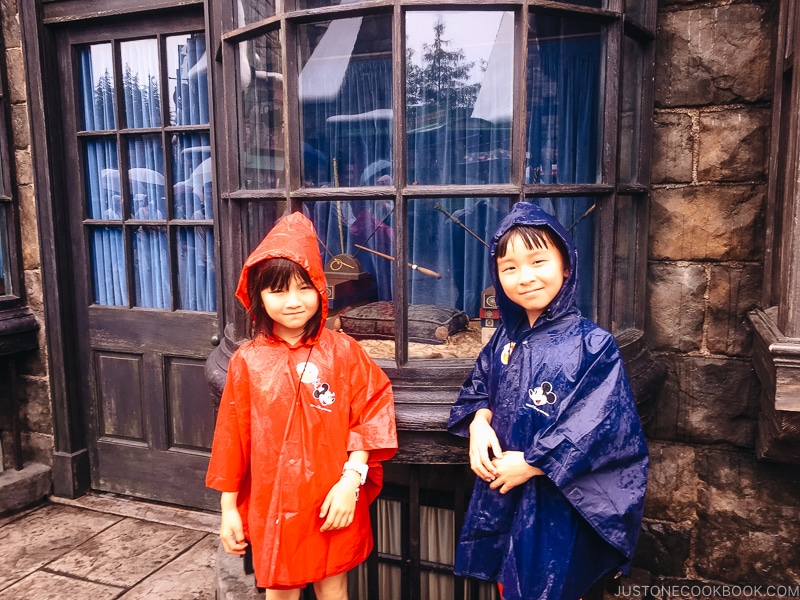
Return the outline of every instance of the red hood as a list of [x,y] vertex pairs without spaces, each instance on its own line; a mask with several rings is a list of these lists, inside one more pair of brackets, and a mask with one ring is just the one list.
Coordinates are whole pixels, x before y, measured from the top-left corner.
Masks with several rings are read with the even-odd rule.
[[273,258],[286,258],[300,265],[309,275],[321,298],[323,325],[328,313],[328,299],[323,264],[318,245],[316,231],[312,222],[300,212],[295,212],[279,220],[245,261],[235,295],[248,311],[250,304],[247,291],[248,274],[251,267],[261,261]]

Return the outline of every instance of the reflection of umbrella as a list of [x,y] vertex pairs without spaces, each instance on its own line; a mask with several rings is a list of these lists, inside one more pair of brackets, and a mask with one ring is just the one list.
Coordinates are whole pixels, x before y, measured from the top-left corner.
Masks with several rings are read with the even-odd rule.
[[384,159],[380,159],[369,164],[364,170],[361,176],[361,180],[360,181],[361,185],[374,185],[377,178],[382,175],[391,173],[392,165],[390,161]]
[[[129,182],[134,183],[141,183],[149,185],[155,185],[164,186],[164,178],[162,174],[155,170],[144,168],[133,168],[128,171]],[[102,184],[103,188],[117,194],[120,192],[119,173],[118,169],[103,169],[101,173]]]

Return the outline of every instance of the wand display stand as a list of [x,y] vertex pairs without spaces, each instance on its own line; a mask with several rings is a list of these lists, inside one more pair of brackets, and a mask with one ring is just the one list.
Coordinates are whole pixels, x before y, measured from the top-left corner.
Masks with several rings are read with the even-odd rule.
[[486,344],[494,333],[500,322],[500,317],[496,301],[495,290],[492,285],[483,291],[481,295],[481,306],[480,310],[481,324],[481,338],[482,344]]
[[328,324],[332,324],[335,313],[340,312],[342,308],[358,305],[377,300],[377,287],[371,274],[363,270],[358,260],[350,254],[340,254],[335,256],[326,264],[325,272],[330,314]]

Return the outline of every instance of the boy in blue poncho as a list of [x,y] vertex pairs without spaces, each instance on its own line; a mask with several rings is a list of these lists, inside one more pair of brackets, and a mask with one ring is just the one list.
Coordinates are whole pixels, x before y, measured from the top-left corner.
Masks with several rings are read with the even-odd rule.
[[491,243],[490,266],[502,325],[482,350],[451,411],[448,427],[453,434],[470,438],[470,464],[477,478],[456,553],[455,573],[501,583],[504,600],[578,599],[604,575],[628,569],[640,529],[648,469],[647,447],[618,348],[612,335],[582,316],[574,304],[577,287],[577,252],[567,231],[551,216],[533,204],[521,202],[503,220]]

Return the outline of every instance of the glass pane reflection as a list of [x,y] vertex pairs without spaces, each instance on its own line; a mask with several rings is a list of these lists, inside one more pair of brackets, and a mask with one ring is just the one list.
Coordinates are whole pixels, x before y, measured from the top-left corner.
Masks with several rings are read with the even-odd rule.
[[0,203],[0,296],[9,295],[13,294],[12,282],[10,276],[10,258],[9,239],[7,234],[9,225],[7,215],[8,206]]
[[600,25],[532,14],[528,36],[528,137],[526,151],[525,182],[531,184],[541,183],[549,184],[596,183],[599,179],[599,142],[602,106],[600,101],[602,53]]
[[123,94],[125,109],[125,122],[127,128],[137,128],[160,127],[162,122],[161,117],[161,96],[158,65],[158,45],[156,39],[146,39],[120,43],[120,47],[122,62]]
[[283,109],[283,76],[281,72],[280,43],[278,31],[272,31],[263,36],[239,44],[239,49],[237,65],[238,69],[239,121],[240,177],[242,189],[277,189],[285,186],[282,119]]
[[613,305],[614,322],[611,329],[616,333],[636,326],[635,320],[636,314],[635,308],[636,296],[636,268],[637,228],[639,204],[632,196],[619,196],[617,200],[615,228],[614,286]]
[[166,41],[167,65],[169,88],[170,125],[193,125],[209,123],[208,89],[208,61],[206,51],[205,37],[201,32],[187,35],[168,37]]
[[144,220],[163,220],[167,218],[165,198],[165,186],[163,159],[163,150],[160,136],[138,136],[128,140],[128,183],[131,202],[130,207],[130,218]]
[[240,0],[236,2],[237,12],[236,20],[238,27],[243,27],[247,25],[255,23],[264,19],[275,15],[276,11],[276,4],[275,0]]
[[170,307],[170,286],[169,253],[167,243],[166,227],[136,227],[133,233],[133,258],[136,306],[148,308],[159,308],[164,309]]
[[301,69],[298,83],[301,106],[301,157],[304,187],[342,187],[392,184],[392,119],[391,15],[380,15],[343,19],[300,26],[298,34]]
[[409,12],[406,17],[407,44],[406,85],[408,161],[408,182],[416,184],[474,184],[507,183],[510,179],[510,140],[512,112],[514,19],[511,12],[442,11],[438,12]]
[[178,307],[183,310],[212,311],[216,310],[216,292],[213,231],[212,227],[179,227],[176,232],[177,238],[178,260]]
[[624,39],[623,52],[622,83],[619,131],[619,182],[624,183],[634,183],[639,181],[639,174],[641,93],[643,60],[641,47],[637,42],[626,36]]
[[174,201],[173,218],[178,219],[191,219],[200,220],[213,218],[212,180],[212,170],[210,140],[208,133],[198,134],[176,134],[173,138],[172,175],[176,182],[173,186]]
[[80,95],[82,126],[84,131],[113,130],[116,126],[114,91],[115,87],[113,61],[111,44],[98,44],[84,48],[79,51],[78,60],[80,71]]

